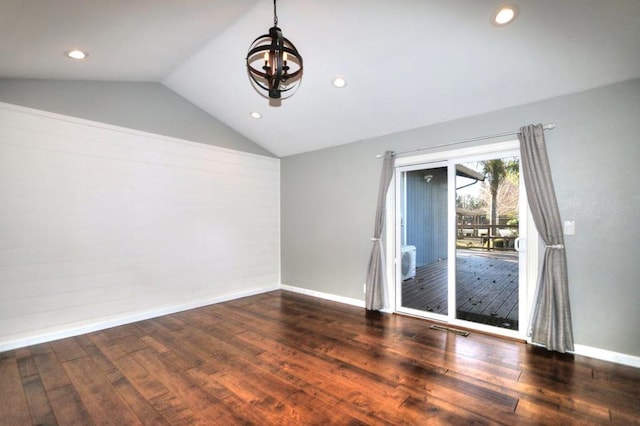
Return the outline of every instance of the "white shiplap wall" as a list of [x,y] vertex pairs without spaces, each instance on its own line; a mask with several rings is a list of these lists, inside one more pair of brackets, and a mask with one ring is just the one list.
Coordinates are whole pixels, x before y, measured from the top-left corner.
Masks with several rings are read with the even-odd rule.
[[0,350],[65,336],[231,298],[277,288],[280,280],[280,167],[278,159],[229,150],[0,103]]

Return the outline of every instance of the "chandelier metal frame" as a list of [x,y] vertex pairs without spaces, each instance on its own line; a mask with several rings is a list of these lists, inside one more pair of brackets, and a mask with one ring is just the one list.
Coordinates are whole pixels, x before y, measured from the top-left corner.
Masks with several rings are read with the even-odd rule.
[[278,20],[276,6],[276,0],[274,0],[274,25],[269,30],[268,34],[264,34],[256,38],[251,44],[246,57],[246,64],[249,77],[258,93],[264,96],[258,89],[265,91],[270,99],[289,98],[295,91],[301,81],[303,70],[303,61],[302,57],[293,43],[282,35],[282,31],[278,26]]

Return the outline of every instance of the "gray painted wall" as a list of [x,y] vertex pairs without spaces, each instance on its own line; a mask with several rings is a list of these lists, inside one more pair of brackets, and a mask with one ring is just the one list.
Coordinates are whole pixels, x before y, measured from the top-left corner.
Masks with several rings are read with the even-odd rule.
[[566,237],[571,299],[576,343],[640,357],[640,269],[638,265],[640,242],[640,199],[638,161],[640,154],[640,78],[601,88],[350,144],[284,158],[281,162],[281,211],[282,283],[356,299],[363,299],[362,291],[371,245],[380,162],[374,156],[387,150],[398,151],[513,130],[530,123],[556,123],[558,128],[545,134],[562,219],[576,221],[576,235]]
[[256,154],[274,156],[273,154],[248,139],[159,83],[74,81],[14,79],[0,79],[0,101],[119,126]]

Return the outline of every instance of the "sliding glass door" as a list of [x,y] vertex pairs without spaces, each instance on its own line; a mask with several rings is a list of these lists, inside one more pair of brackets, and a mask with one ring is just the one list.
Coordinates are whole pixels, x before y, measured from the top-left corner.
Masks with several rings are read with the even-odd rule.
[[521,179],[519,153],[517,148],[505,151],[490,152],[407,165],[396,168],[396,252],[398,268],[396,276],[396,311],[425,317],[512,336],[522,336],[521,327],[527,312],[522,300],[526,298],[526,260],[523,241],[526,230],[526,216],[527,208]]
[[399,216],[401,229],[401,271],[400,277],[401,307],[414,311],[425,312],[447,316],[449,307],[448,278],[449,239],[448,230],[449,213],[448,206],[448,168],[446,164],[432,164],[414,169],[410,168],[399,172],[398,179],[401,190],[401,212]]

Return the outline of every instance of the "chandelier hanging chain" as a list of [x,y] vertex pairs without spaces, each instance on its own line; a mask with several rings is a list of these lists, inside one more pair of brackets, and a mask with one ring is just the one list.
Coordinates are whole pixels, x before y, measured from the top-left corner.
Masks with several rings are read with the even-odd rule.
[[278,20],[276,6],[276,0],[274,0],[274,26],[276,26],[277,28]]

